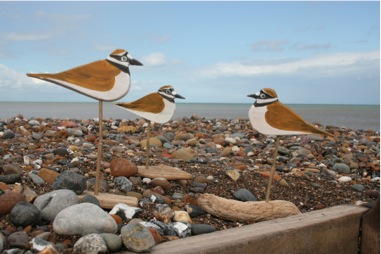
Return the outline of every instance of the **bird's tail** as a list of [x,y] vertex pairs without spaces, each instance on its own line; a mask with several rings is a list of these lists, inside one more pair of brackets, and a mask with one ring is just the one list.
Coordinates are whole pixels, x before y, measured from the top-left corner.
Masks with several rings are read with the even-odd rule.
[[334,135],[326,131],[325,131],[313,126],[315,130],[315,132],[313,133],[318,134],[324,136],[336,137]]
[[29,78],[30,77],[41,79],[43,80],[46,79],[49,75],[50,74],[45,74],[33,73],[28,73],[26,74]]

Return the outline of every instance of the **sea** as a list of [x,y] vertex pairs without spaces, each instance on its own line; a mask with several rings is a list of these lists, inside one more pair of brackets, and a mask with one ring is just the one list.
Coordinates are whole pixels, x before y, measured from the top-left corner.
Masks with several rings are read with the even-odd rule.
[[[333,126],[342,127],[358,130],[369,130],[380,131],[380,105],[339,105],[317,104],[286,104],[310,123],[318,123],[325,126],[329,125]],[[21,115],[26,119],[39,118],[78,119],[87,119],[98,118],[99,106],[99,102],[0,102],[0,120],[6,120]],[[195,114],[202,118],[210,119],[214,118],[219,119],[234,119],[241,118],[248,119],[248,110],[252,104],[236,103],[176,103],[176,110],[172,119],[178,120],[184,117],[188,118]],[[118,119],[135,120],[139,117],[125,110],[116,106],[114,102],[103,102],[103,119]]]

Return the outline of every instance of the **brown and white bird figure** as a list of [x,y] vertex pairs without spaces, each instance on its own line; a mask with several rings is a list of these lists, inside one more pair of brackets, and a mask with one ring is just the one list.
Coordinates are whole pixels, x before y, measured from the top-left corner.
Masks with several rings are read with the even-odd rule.
[[316,134],[324,136],[335,136],[308,123],[300,116],[291,109],[279,101],[277,94],[272,88],[264,88],[256,93],[247,96],[255,99],[254,104],[250,107],[248,115],[253,128],[259,132],[266,135],[276,135],[276,140],[274,150],[274,161],[271,172],[266,195],[266,202],[268,202],[269,198],[272,180],[275,169],[275,165],[279,144],[279,136],[294,135]]
[[181,99],[185,99],[184,97],[176,93],[173,87],[169,85],[161,87],[156,93],[152,93],[145,96],[135,101],[131,102],[124,102],[116,103],[116,105],[137,115],[147,120],[148,124],[147,131],[146,158],[146,168],[148,168],[149,160],[148,156],[149,152],[149,148],[150,130],[151,121],[159,123],[164,123],[170,120],[172,117],[176,108],[175,102],[175,98]]
[[98,193],[100,174],[100,170],[102,147],[102,114],[103,110],[102,101],[114,101],[120,99],[128,93],[131,81],[129,67],[131,65],[144,65],[133,58],[125,49],[116,49],[106,59],[93,62],[61,72],[52,74],[42,74],[28,73],[27,76],[43,80],[54,83],[97,100],[99,100],[99,140],[98,149],[97,170],[94,194]]

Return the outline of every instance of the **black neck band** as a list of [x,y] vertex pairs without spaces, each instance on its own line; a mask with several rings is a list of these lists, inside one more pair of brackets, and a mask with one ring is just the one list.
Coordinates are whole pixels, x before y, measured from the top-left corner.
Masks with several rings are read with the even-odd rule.
[[122,71],[130,75],[130,72],[128,67],[120,65],[111,61],[107,59],[106,59],[108,62]]
[[278,98],[277,100],[269,102],[263,103],[257,103],[257,101],[255,101],[253,105],[256,107],[261,107],[266,106],[273,103],[278,101]]
[[159,93],[162,97],[170,102],[175,103],[175,102],[174,98],[171,98]]

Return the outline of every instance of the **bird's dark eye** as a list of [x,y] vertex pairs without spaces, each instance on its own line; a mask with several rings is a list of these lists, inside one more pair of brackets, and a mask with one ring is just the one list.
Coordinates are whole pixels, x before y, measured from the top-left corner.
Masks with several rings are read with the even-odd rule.
[[169,90],[164,91],[167,93],[165,94],[171,94],[171,92],[173,91]]
[[266,96],[265,94],[260,94],[260,98],[264,99]]
[[126,62],[127,62],[128,59],[127,56],[122,56],[121,59],[121,61]]

